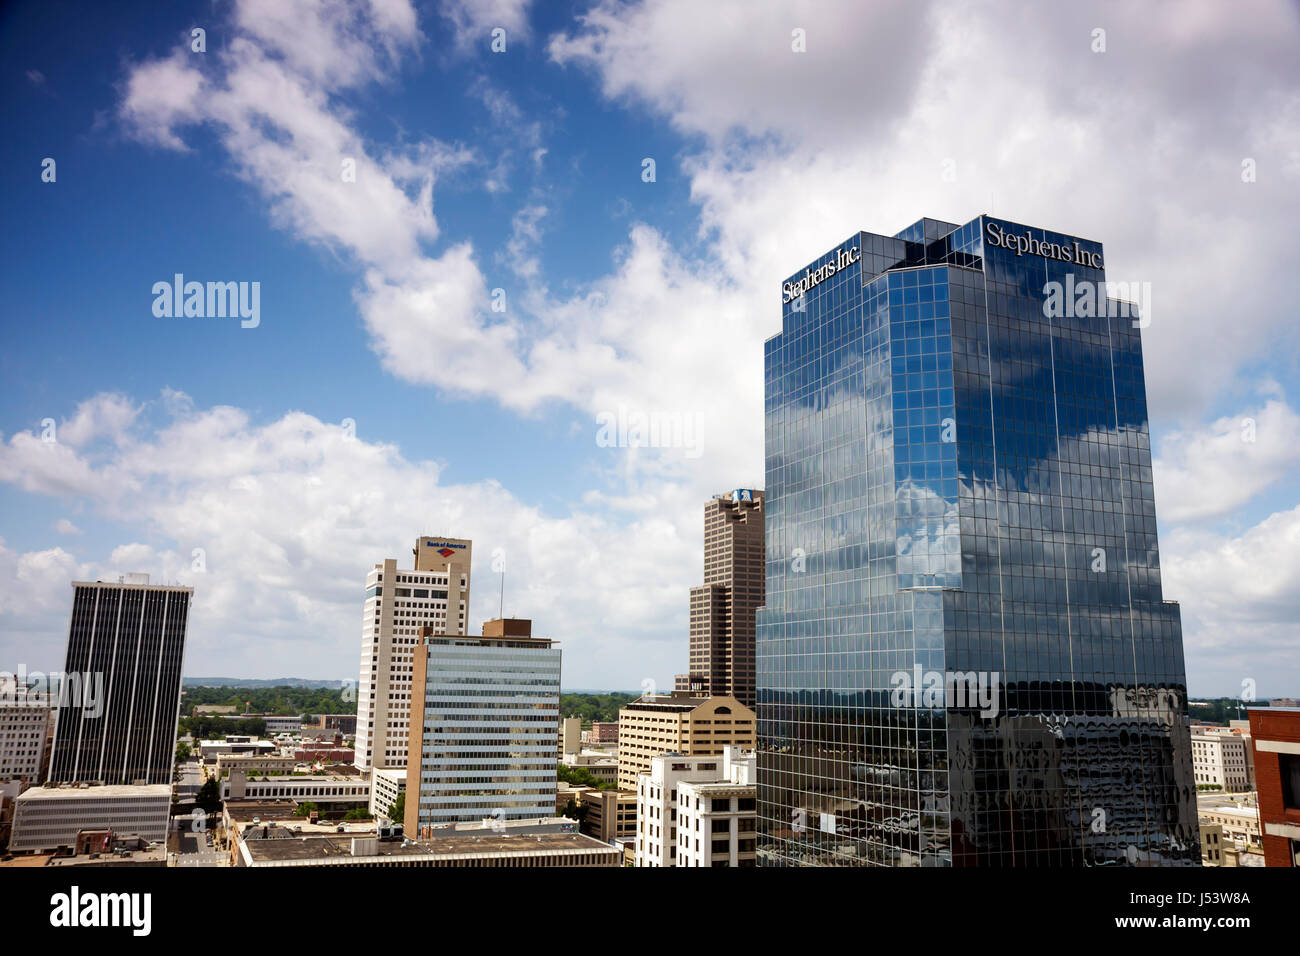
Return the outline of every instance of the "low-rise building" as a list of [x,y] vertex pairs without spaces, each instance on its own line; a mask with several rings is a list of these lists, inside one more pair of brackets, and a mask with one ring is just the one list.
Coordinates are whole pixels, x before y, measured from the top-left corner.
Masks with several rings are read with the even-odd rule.
[[376,768],[372,772],[370,811],[372,817],[378,820],[388,819],[389,811],[400,795],[406,791],[406,768]]
[[65,848],[72,850],[78,846],[78,835],[85,831],[110,831],[121,836],[135,835],[147,842],[165,842],[171,801],[171,786],[160,785],[76,785],[33,787],[16,798],[10,850],[14,852],[38,852]]
[[1200,793],[1198,797],[1198,818],[1201,828],[1217,826],[1221,828],[1223,840],[1234,842],[1244,852],[1259,851],[1262,845],[1259,813],[1254,794],[1223,795],[1215,793]]
[[608,867],[622,865],[622,850],[579,833],[574,821],[560,818],[542,818],[535,820],[493,820],[478,824],[452,823],[429,828],[430,834],[416,841],[400,831],[385,838],[382,831],[322,833],[263,820],[233,834],[233,865],[249,867]]
[[617,757],[602,751],[585,750],[578,753],[566,753],[562,758],[562,762],[572,769],[580,768],[598,781],[605,783],[613,783],[617,781],[619,764]]
[[217,714],[225,719],[239,720],[260,719],[265,721],[266,727],[265,732],[269,735],[280,733],[299,733],[302,729],[301,715],[284,716],[280,715],[257,713],[246,713],[242,714]]
[[1225,792],[1239,793],[1252,790],[1250,749],[1249,736],[1234,728],[1200,726],[1193,729],[1190,737],[1195,781],[1198,787],[1217,787]]
[[242,770],[234,770],[222,783],[221,797],[223,801],[252,801],[284,799],[338,809],[370,806],[371,787],[368,775],[360,772],[353,765],[344,764],[332,767],[321,773],[274,776],[259,779]]
[[218,757],[224,754],[241,755],[274,755],[278,749],[272,741],[255,738],[245,735],[230,735],[222,740],[201,740],[197,748],[201,763],[214,766]]
[[296,765],[293,757],[269,755],[219,754],[216,759],[215,773],[219,776],[224,776],[234,770],[243,770],[247,775],[292,774]]

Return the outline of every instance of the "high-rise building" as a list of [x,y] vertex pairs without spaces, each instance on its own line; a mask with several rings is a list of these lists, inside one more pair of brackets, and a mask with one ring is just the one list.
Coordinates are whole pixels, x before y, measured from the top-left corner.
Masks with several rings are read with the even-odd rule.
[[414,551],[413,570],[400,570],[394,558],[372,567],[366,579],[354,762],[360,769],[405,767],[412,698],[412,670],[419,627],[430,626],[435,634],[458,635],[467,634],[472,546],[469,540],[425,536],[418,539]]
[[182,668],[192,587],[150,585],[148,574],[130,574],[117,583],[75,582],[68,645],[60,690],[49,778],[50,783],[96,782],[113,785],[171,785],[180,705]]
[[404,826],[410,835],[422,834],[439,825],[488,819],[501,821],[553,816],[556,801],[561,651],[551,640],[531,637],[531,622],[525,619],[499,619],[484,623],[482,637],[443,635],[431,627],[421,628],[413,666],[414,703],[411,711]]
[[1179,608],[1161,590],[1139,312],[1107,284],[1101,244],[981,215],[964,226],[924,219],[892,237],[858,232],[782,284],[783,330],[765,343],[766,607],[758,613],[758,661],[760,857],[764,864],[1046,866],[1198,864],[1199,852]]
[[688,693],[674,692],[667,695],[649,695],[629,703],[619,710],[618,743],[618,787],[624,790],[636,790],[639,775],[649,772],[653,758],[668,753],[690,756],[720,756],[727,745],[753,750],[755,738],[755,713],[731,696],[701,697]]
[[727,495],[718,495],[704,506],[704,583],[690,591],[690,649],[689,674],[676,676],[674,689],[709,696],[731,695],[750,708],[754,705],[755,670],[754,666],[755,614],[765,598],[763,492],[738,488]]

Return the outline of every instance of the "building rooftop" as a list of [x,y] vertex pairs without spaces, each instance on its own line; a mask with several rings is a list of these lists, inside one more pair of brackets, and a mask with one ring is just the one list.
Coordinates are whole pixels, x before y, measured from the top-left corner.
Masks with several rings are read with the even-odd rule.
[[118,797],[164,797],[170,800],[172,787],[166,784],[146,785],[84,785],[66,785],[33,787],[17,797],[18,801],[28,801],[62,799],[73,797],[113,798]]
[[485,835],[461,835],[424,841],[379,841],[374,853],[354,856],[352,852],[352,836],[347,834],[258,839],[247,840],[243,845],[253,863],[267,865],[316,863],[325,865],[388,859],[408,861],[443,859],[450,860],[483,857],[520,857],[534,855],[539,852],[581,854],[599,850],[617,852],[614,848],[593,838],[577,833],[499,835],[490,833]]

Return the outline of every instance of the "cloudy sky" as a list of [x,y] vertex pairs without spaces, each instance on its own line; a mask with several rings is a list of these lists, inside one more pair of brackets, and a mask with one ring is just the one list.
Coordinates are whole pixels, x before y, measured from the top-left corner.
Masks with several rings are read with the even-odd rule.
[[[506,566],[504,609],[564,643],[566,687],[635,688],[685,669],[688,588],[702,579],[701,507],[713,493],[762,485],[762,341],[780,328],[779,281],[859,228],[891,234],[924,215],[963,223],[984,212],[1104,242],[1109,277],[1151,283],[1151,325],[1144,333],[1166,598],[1181,601],[1191,693],[1300,695],[1300,391],[1296,223],[1300,208],[1300,23],[1294,3],[868,3],[659,0],[572,3],[253,0],[144,5],[125,17],[113,4],[9,3],[0,18],[5,137],[0,139],[4,348],[0,350],[0,669],[61,667],[73,581],[139,571],[195,586],[187,675],[356,677],[365,569],[388,556],[406,559],[419,533],[474,539],[472,630],[497,611],[500,565]],[[157,316],[154,283],[184,280],[259,283],[258,320]],[[598,423],[643,417],[681,425],[664,448],[610,448]]]

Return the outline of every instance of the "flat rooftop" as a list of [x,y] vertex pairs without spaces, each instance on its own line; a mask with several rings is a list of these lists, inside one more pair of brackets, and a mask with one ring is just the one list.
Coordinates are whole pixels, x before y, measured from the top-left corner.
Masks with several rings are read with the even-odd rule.
[[400,860],[473,858],[487,856],[503,857],[535,855],[539,853],[583,853],[597,851],[617,852],[616,848],[577,832],[556,834],[484,835],[449,836],[423,842],[413,842],[403,846],[402,841],[380,841],[375,855],[353,856],[351,849],[351,836],[347,834],[296,836],[246,840],[244,846],[254,863],[302,863],[310,861],[343,864],[353,861],[384,859]]
[[53,800],[75,798],[94,798],[99,799],[122,798],[140,798],[151,797],[170,800],[172,786],[163,784],[155,785],[97,785],[86,787],[75,786],[33,787],[17,797],[17,801]]

